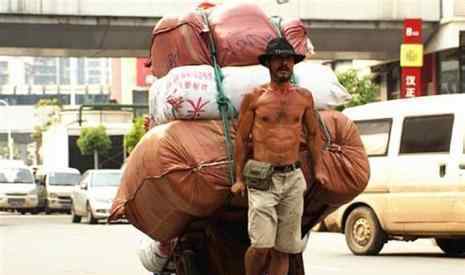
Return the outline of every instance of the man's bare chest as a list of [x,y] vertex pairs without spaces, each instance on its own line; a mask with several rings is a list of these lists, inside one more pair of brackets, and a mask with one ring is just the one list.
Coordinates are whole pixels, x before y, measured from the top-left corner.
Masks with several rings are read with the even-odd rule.
[[255,112],[255,118],[258,122],[281,123],[285,122],[290,123],[296,123],[300,122],[303,115],[305,111],[305,105],[301,97],[296,94],[284,95],[278,95],[269,93],[261,96],[257,101]]

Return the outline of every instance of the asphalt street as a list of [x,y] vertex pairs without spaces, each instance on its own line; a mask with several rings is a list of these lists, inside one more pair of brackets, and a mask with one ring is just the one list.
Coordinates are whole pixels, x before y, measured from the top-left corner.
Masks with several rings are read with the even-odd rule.
[[[135,228],[127,224],[106,225],[71,224],[70,215],[28,215],[24,216],[0,213],[0,275],[32,275],[36,274],[61,275],[144,275],[151,274],[143,268],[137,257],[136,252],[141,236]],[[464,271],[465,258],[453,258],[447,257],[434,245],[433,241],[429,239],[412,242],[391,242],[387,244],[379,256],[353,256],[345,244],[344,235],[335,233],[313,233],[310,239],[304,255],[307,274],[316,275],[345,275],[349,274],[366,275],[407,275],[411,274],[432,275],[444,274],[451,275],[462,275]]]

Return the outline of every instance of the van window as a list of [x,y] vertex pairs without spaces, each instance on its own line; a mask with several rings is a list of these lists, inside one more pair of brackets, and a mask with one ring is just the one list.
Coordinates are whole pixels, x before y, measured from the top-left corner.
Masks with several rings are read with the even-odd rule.
[[11,168],[8,167],[4,168],[0,168],[0,184],[3,183],[33,183],[33,176],[32,174],[28,169],[24,168]]
[[389,141],[390,137],[390,133],[392,124],[392,119],[377,119],[379,120],[360,121],[356,121],[355,124],[357,125],[361,139],[363,143],[368,156],[382,156],[387,155]]
[[445,153],[450,151],[450,146],[454,116],[451,114],[447,115],[441,115],[417,117],[409,117],[404,119],[400,148],[400,154],[429,153],[438,153],[442,152]]
[[76,185],[78,184],[80,179],[80,175],[79,174],[59,172],[51,172],[49,178],[49,184],[52,185]]

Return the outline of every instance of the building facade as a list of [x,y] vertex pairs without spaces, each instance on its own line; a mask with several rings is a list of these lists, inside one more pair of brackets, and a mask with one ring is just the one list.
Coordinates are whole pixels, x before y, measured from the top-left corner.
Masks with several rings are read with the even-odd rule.
[[[421,75],[421,89],[420,96],[461,93],[465,93],[465,1],[455,0],[444,0],[442,3],[442,17],[440,22],[430,39],[424,42],[424,48],[423,65]],[[400,97],[401,81],[401,69],[399,60],[393,60],[372,66],[372,71],[377,75],[385,95],[386,99],[396,99]]]
[[87,104],[109,103],[113,97],[112,92],[112,61],[108,58],[75,58],[53,57],[0,57],[0,106],[0,158],[9,158],[7,133],[11,130],[13,142],[13,154],[15,159],[21,159],[30,164],[36,164],[41,161],[37,156],[37,145],[32,136],[35,127],[44,123],[39,110],[35,106],[42,99],[56,99],[65,109],[76,108],[80,105]]

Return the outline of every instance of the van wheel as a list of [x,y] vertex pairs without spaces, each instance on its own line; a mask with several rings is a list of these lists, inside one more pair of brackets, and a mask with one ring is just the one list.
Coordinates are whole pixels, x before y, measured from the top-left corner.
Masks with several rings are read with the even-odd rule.
[[452,256],[458,256],[465,255],[465,238],[455,239],[448,239],[436,238],[435,240],[440,249],[446,254]]
[[377,255],[381,250],[387,240],[385,232],[383,231],[375,214],[369,207],[358,207],[351,211],[345,223],[345,232],[346,242],[350,250],[356,255]]
[[45,204],[44,209],[44,211],[46,215],[50,215],[52,212],[52,211],[49,207],[49,205],[48,200]]
[[71,204],[71,208],[70,210],[72,218],[72,223],[79,223],[81,222],[81,218],[83,217],[76,215],[74,208],[73,204],[72,206]]
[[87,208],[87,220],[88,224],[97,224],[98,220],[94,218],[94,217],[92,213],[90,205],[88,203]]

